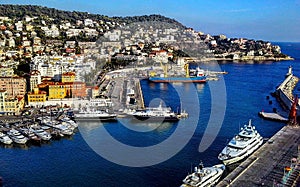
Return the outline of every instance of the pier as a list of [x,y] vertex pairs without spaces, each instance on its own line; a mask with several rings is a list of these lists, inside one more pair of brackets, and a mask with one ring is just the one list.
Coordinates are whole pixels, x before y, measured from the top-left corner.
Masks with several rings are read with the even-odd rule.
[[[290,126],[285,126],[265,143],[255,152],[250,156],[236,168],[226,177],[218,183],[217,187],[223,187],[227,186],[238,187],[243,186],[243,187],[266,186],[273,186],[277,184],[281,184],[283,186],[293,186],[291,185],[282,184],[281,182],[284,175],[284,169],[286,166],[290,166],[292,157],[297,158],[297,154],[298,146],[300,143],[300,127]],[[299,178],[298,176],[292,175],[287,181],[292,181],[289,183],[296,183]],[[295,178],[290,178],[293,176]]]

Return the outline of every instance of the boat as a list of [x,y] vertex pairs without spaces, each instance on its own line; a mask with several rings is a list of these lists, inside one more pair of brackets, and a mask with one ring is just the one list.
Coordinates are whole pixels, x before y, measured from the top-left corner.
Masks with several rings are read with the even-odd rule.
[[89,110],[91,109],[83,111],[84,110],[82,110],[77,113],[74,114],[74,117],[76,121],[116,121],[117,119],[117,115],[113,113],[109,113],[105,111],[101,110],[95,110],[97,109]]
[[184,67],[186,72],[186,76],[176,77],[178,76],[168,76],[166,72],[166,68],[163,68],[165,73],[160,76],[150,76],[148,79],[149,81],[159,83],[179,82],[190,83],[190,82],[195,83],[205,83],[206,81],[205,71],[199,67],[198,67],[195,69],[189,69],[189,65],[187,62]]
[[13,141],[14,142],[18,144],[25,144],[28,140],[28,138],[24,137],[20,132],[13,128],[11,129],[7,132],[7,134]]
[[41,144],[41,138],[36,135],[36,134],[29,129],[27,128],[21,128],[20,131],[23,135],[29,139],[32,143],[37,144]]
[[60,120],[63,122],[65,122],[69,124],[75,128],[78,128],[78,124],[72,120],[68,117],[65,117]]
[[4,144],[9,145],[13,143],[11,142],[13,142],[11,138],[8,137],[10,136],[8,136],[2,132],[0,132],[0,142],[2,142]]
[[197,165],[194,169],[194,171],[192,174],[188,174],[183,181],[183,185],[182,183],[181,187],[203,187],[212,186],[216,184],[219,180],[226,168],[224,164],[221,164],[215,165],[211,167],[204,167],[202,162],[201,161],[198,167]]
[[59,134],[58,134],[55,132],[54,131],[56,137],[56,135],[62,136],[60,135],[67,135],[69,136],[73,134],[73,130],[76,128],[71,125],[65,122],[63,123],[65,124],[54,121],[43,121],[43,123],[45,126],[49,126],[50,127],[54,129],[52,130],[57,130]]
[[43,140],[45,141],[49,141],[51,138],[51,134],[47,132],[40,128],[30,128],[30,132],[31,131]]
[[161,103],[160,103],[158,107],[149,107],[144,110],[137,111],[131,114],[136,119],[140,120],[157,121],[177,121],[181,118],[178,116],[179,115],[172,111],[170,107],[163,107]]
[[263,138],[262,137],[251,123],[251,120],[249,120],[249,123],[242,128],[238,134],[238,135],[234,136],[231,140],[218,156],[218,159],[222,161],[225,165],[229,165],[237,162],[242,160],[250,155],[261,146],[263,142]]

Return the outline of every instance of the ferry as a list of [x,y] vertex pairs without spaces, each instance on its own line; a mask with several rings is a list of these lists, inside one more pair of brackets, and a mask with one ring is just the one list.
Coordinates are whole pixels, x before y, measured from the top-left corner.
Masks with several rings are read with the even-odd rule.
[[153,121],[169,121],[167,122],[177,121],[181,118],[180,117],[179,115],[172,111],[170,107],[163,107],[161,103],[160,104],[158,107],[149,107],[144,110],[134,112],[133,114],[132,112],[132,116],[136,119],[144,121],[144,120]]
[[85,111],[79,111],[79,112],[74,114],[74,117],[76,121],[116,121],[117,119],[117,115],[113,113],[108,113],[104,111],[100,110],[87,110]]
[[218,156],[218,159],[222,161],[225,165],[229,165],[237,162],[242,160],[250,155],[261,146],[263,142],[263,138],[262,137],[251,123],[251,120],[249,120],[249,123],[242,128],[241,129],[238,135],[234,136],[228,144],[222,151]]
[[202,162],[200,162],[199,166],[198,166],[194,168],[194,172],[192,174],[188,174],[183,181],[183,185],[182,183],[181,187],[201,187],[212,186],[216,184],[219,180],[225,170],[225,165],[221,164],[215,165],[211,167],[204,167]]

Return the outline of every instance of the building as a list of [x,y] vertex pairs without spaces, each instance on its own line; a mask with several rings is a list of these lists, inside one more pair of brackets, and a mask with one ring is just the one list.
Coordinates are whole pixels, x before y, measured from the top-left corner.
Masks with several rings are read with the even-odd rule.
[[0,64],[0,76],[4,77],[13,76],[14,75],[14,71],[13,68],[7,67],[2,67]]
[[39,85],[39,90],[46,91],[48,94],[48,100],[53,99],[75,98],[87,97],[86,87],[86,84],[83,82],[46,82],[48,83],[43,83]]
[[12,98],[17,97],[24,97],[24,96],[26,92],[26,79],[22,77],[14,76],[16,77],[0,77],[0,90],[6,90],[7,92],[7,96]]
[[15,98],[7,98],[5,101],[5,114],[8,115],[20,115],[20,113],[24,106],[24,97],[17,97]]
[[49,82],[48,85],[48,99],[61,99],[66,98],[67,94],[64,84],[65,83],[55,82]]
[[37,87],[38,84],[41,84],[41,74],[38,70],[34,70],[30,72],[30,91],[34,91],[32,90]]
[[0,90],[0,115],[6,114],[5,113],[5,99],[7,96],[7,91],[5,90]]
[[28,98],[28,105],[35,106],[39,106],[43,105],[43,104],[47,99],[47,92],[44,91],[40,91],[37,87],[32,90],[34,91],[27,94]]
[[7,91],[5,90],[0,90],[0,115],[19,115],[21,110],[23,109],[24,105],[24,97],[18,97],[12,98],[8,97]]
[[75,72],[67,72],[62,74],[62,78],[61,82],[65,83],[66,82],[74,82],[76,77],[76,76]]

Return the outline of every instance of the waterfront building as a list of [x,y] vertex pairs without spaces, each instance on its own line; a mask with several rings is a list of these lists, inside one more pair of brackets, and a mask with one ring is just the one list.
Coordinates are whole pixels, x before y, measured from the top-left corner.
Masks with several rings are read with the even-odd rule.
[[19,115],[21,110],[23,109],[24,105],[24,97],[17,97],[11,98],[13,97],[8,97],[7,91],[5,90],[0,90],[0,115]]
[[47,97],[47,92],[43,91],[40,91],[37,87],[33,89],[33,92],[30,92],[27,94],[28,98],[28,105],[40,105],[46,101]]
[[4,114],[5,112],[5,99],[7,96],[7,91],[5,90],[0,90],[0,114]]
[[10,97],[14,98],[15,97],[24,97],[24,96],[26,92],[26,79],[22,77],[16,76],[14,77],[0,77],[0,90],[6,90],[7,92],[7,96]]
[[5,111],[6,115],[20,115],[20,111],[23,109],[24,105],[24,97],[17,97],[13,98],[7,98],[5,101]]
[[82,97],[82,98],[87,96],[86,85],[84,82],[75,82],[71,83],[65,83],[64,85],[66,89],[66,96],[70,98],[78,98]]
[[46,82],[46,81],[38,85],[38,87],[40,91],[44,91],[47,93],[48,99],[48,100],[55,99],[74,98],[80,97],[78,98],[86,97],[87,95],[86,88],[86,84],[83,82],[54,82],[50,81]]
[[67,95],[65,87],[63,83],[57,82],[49,82],[48,85],[48,99],[62,99],[66,97]]

